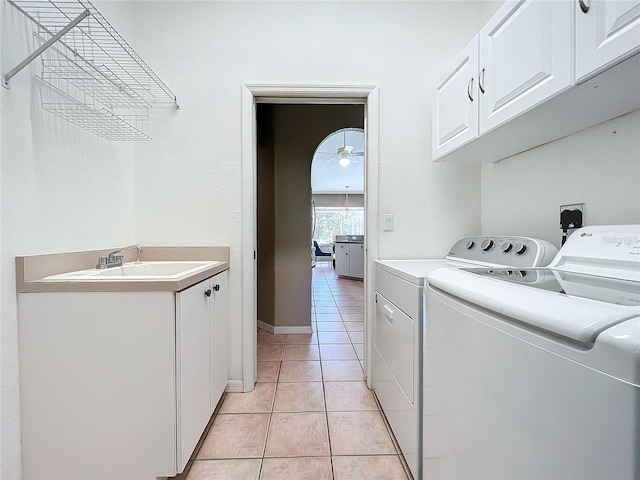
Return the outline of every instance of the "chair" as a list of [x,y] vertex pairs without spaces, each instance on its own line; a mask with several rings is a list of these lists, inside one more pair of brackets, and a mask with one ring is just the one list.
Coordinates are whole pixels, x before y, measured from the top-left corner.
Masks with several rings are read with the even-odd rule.
[[326,252],[321,249],[316,240],[313,240],[313,247],[312,251],[313,255],[313,262],[323,261],[327,261],[332,262],[333,258],[333,252]]

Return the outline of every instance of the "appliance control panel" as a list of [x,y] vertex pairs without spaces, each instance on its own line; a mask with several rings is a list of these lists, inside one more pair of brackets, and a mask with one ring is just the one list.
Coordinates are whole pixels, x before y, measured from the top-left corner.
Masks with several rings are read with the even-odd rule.
[[542,240],[527,237],[511,236],[473,236],[460,239],[451,248],[447,256],[447,260],[459,260],[474,263],[488,264],[526,268],[527,267],[543,267],[551,263],[558,251],[556,247],[550,243]]
[[577,230],[569,237],[550,267],[565,271],[595,275],[605,277],[625,279],[640,282],[640,225],[607,225],[584,227]]

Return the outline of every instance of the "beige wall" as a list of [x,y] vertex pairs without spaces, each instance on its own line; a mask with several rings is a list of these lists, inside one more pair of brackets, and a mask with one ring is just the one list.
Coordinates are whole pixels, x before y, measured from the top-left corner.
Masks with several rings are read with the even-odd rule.
[[311,189],[310,182],[311,160],[318,145],[329,133],[344,127],[363,127],[364,109],[363,105],[258,105],[258,136],[260,144],[258,160],[258,320],[276,327],[310,326],[311,284]]
[[275,225],[274,144],[274,122],[273,105],[257,105],[257,179],[257,242],[258,246],[257,257],[257,320],[271,325],[275,325]]

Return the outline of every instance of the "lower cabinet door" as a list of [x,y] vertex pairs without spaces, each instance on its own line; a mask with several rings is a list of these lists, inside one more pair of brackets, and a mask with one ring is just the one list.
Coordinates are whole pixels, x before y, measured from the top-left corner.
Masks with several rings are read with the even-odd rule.
[[364,278],[364,244],[350,244],[350,276],[356,278]]
[[336,274],[340,276],[350,276],[350,263],[349,244],[341,244],[336,244],[335,261],[335,266]]
[[210,414],[214,411],[228,383],[228,289],[228,273],[225,271],[210,279],[212,292],[210,311],[210,360],[211,364],[210,373],[211,380],[210,409]]
[[178,468],[178,472],[182,472],[210,418],[211,414],[209,339],[210,281],[206,280],[176,294],[176,348],[178,404],[177,408]]

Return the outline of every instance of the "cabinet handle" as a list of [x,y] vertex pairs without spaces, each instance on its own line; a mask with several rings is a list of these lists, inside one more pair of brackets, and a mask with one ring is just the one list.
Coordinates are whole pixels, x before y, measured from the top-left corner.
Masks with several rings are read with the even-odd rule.
[[479,88],[482,94],[483,93],[484,95],[485,91],[484,84],[485,68],[482,68],[481,73],[480,71],[479,79],[478,84],[479,82]]
[[220,291],[220,286],[221,285],[217,284],[215,286],[214,284],[213,290],[217,292]]
[[578,0],[578,3],[582,12],[586,14],[590,9],[590,5],[583,0]]
[[386,321],[389,325],[392,325],[393,321],[394,314],[394,310],[387,305],[385,304],[383,307],[384,313],[384,317]]
[[212,291],[211,289],[207,289],[204,293],[206,297],[210,297],[212,295]]
[[469,82],[468,85],[467,91],[468,97],[472,103],[474,100],[474,99],[471,94],[471,90],[473,86],[474,78],[472,77]]

